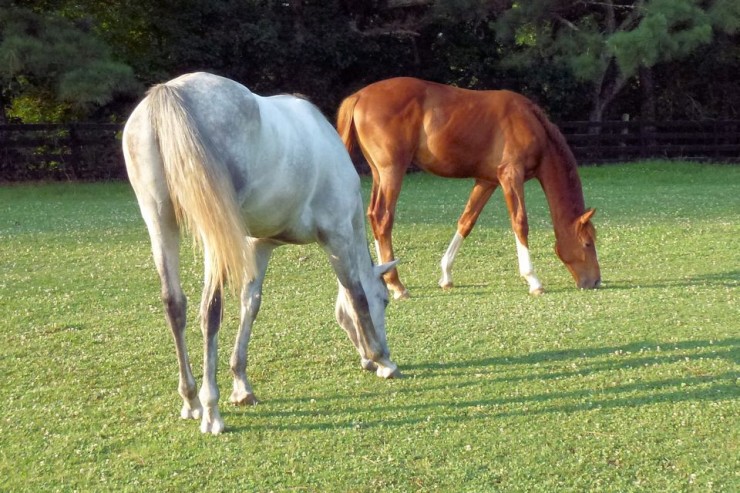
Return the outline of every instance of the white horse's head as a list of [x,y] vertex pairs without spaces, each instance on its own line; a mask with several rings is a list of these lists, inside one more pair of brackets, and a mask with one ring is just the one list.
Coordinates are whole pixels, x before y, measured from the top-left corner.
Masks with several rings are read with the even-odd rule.
[[376,371],[377,375],[384,378],[399,377],[397,366],[391,361],[386,337],[385,322],[385,313],[389,300],[387,287],[383,279],[384,274],[396,266],[397,260],[373,267],[368,274],[362,276],[362,286],[346,287],[339,285],[336,307],[336,318],[341,327],[345,330],[360,354],[362,367],[367,370]]

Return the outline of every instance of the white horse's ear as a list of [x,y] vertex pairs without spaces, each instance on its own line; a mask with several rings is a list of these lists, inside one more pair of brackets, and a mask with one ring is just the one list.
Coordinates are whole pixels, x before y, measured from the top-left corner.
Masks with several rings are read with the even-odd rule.
[[376,277],[380,278],[382,276],[386,273],[394,268],[398,264],[398,259],[389,262],[374,266],[374,270]]

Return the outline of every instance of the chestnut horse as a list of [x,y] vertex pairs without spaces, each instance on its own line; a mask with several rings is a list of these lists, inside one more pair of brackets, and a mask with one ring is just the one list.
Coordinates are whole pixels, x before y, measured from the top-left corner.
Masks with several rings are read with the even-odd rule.
[[[528,224],[524,199],[524,182],[532,178],[538,178],[548,201],[555,233],[555,251],[572,275],[579,288],[597,288],[600,284],[600,271],[595,246],[595,230],[591,222],[595,209],[586,209],[575,159],[559,129],[548,120],[542,109],[520,94],[508,91],[473,91],[411,78],[393,78],[369,85],[345,99],[338,110],[337,129],[350,153],[357,143],[372,169],[373,184],[367,213],[373,230],[379,261],[389,261],[394,258],[391,236],[397,202],[405,173],[412,162],[425,171],[447,178],[473,178],[475,182],[466,206],[458,221],[457,231],[441,261],[442,275],[439,283],[444,289],[452,286],[451,268],[457,253],[496,187],[500,185],[503,191],[516,241],[520,274],[528,281],[530,294],[541,294],[544,288],[534,272],[528,249]],[[408,297],[408,292],[395,269],[386,273],[386,280],[396,299]]]

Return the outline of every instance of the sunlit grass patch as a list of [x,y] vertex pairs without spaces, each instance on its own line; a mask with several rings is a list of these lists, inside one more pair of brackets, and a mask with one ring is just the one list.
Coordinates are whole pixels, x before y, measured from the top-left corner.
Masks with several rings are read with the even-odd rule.
[[[738,489],[738,408],[740,248],[740,167],[657,162],[581,169],[587,205],[597,207],[598,248],[605,288],[580,292],[552,251],[553,235],[545,200],[535,181],[526,185],[533,262],[548,292],[532,298],[517,271],[514,241],[500,193],[496,192],[457,258],[453,290],[438,289],[439,263],[473,183],[416,174],[405,178],[394,234],[401,274],[413,298],[389,305],[387,326],[391,350],[406,378],[386,382],[360,370],[357,355],[332,317],[337,285],[322,251],[316,246],[278,248],[268,271],[262,307],[250,348],[250,379],[261,402],[254,408],[235,408],[225,403],[230,385],[228,359],[238,320],[238,307],[228,294],[220,343],[219,377],[226,433],[218,437],[200,435],[197,423],[179,420],[176,358],[163,313],[147,235],[130,188],[125,183],[28,185],[0,188],[0,360],[3,377],[0,399],[5,404],[0,426],[0,491],[146,491],[210,489],[258,491],[729,491]],[[188,340],[196,376],[201,377],[201,339],[196,315],[202,275],[200,258],[186,239],[182,253],[183,284],[190,300]]]

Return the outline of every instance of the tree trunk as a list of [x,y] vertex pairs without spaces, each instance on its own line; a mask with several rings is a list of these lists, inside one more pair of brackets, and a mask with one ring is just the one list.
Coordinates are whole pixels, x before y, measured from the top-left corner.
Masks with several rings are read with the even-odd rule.
[[305,42],[306,36],[306,28],[304,24],[303,17],[303,0],[296,0],[292,2],[293,23],[294,31],[294,38],[296,42],[300,47]]
[[589,114],[589,122],[601,122],[603,118],[604,105],[597,90],[596,93],[592,99],[592,108]]
[[4,99],[0,96],[0,124],[7,124],[7,119],[6,108]]
[[654,121],[656,117],[656,102],[654,90],[654,82],[653,71],[651,67],[646,67],[642,66],[639,70],[639,78],[642,91],[641,118],[644,121]]

